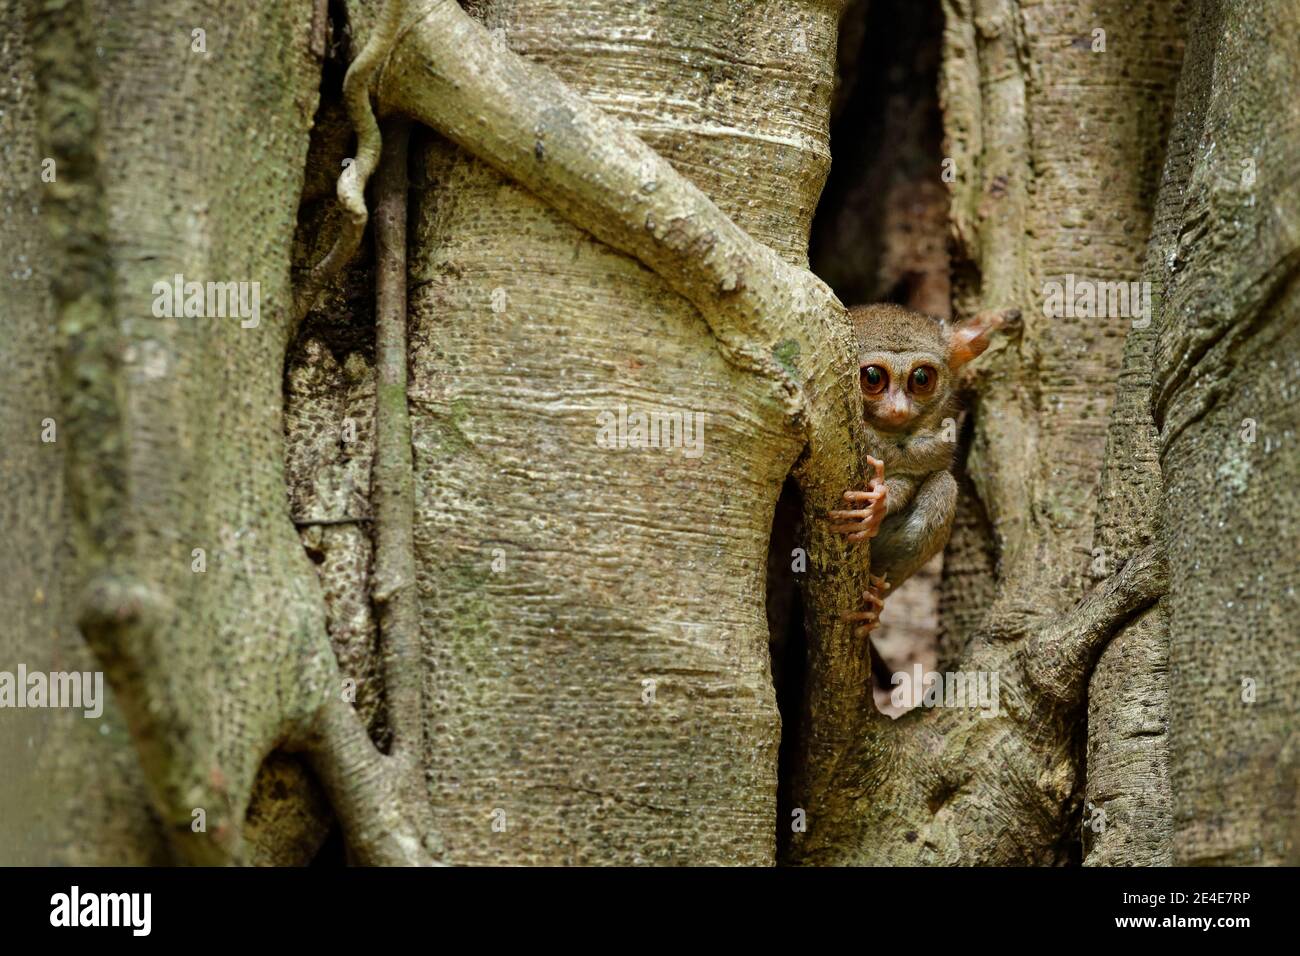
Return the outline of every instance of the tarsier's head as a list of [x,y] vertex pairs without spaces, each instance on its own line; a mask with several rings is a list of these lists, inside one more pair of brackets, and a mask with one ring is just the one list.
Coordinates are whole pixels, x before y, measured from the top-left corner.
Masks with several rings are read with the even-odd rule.
[[994,332],[1005,323],[1003,312],[984,312],[955,326],[892,303],[853,307],[850,313],[859,345],[860,382],[866,422],[883,432],[907,431],[947,414],[959,368],[985,351]]

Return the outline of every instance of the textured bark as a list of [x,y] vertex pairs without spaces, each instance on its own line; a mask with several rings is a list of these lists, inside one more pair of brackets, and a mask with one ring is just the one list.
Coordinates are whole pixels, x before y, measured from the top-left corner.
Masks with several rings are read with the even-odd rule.
[[[981,2],[946,4],[943,98],[948,154],[956,163],[951,222],[957,244],[957,311],[966,314],[988,306],[1019,306],[1024,316],[1022,335],[981,359],[972,443],[966,466],[979,498],[955,548],[967,559],[949,563],[945,610],[979,608],[950,623],[945,656],[950,668],[999,673],[1004,717],[990,720],[948,709],[908,715],[896,722],[882,742],[869,739],[850,759],[825,831],[811,831],[802,851],[807,862],[1044,863],[1070,859],[1080,776],[1081,680],[1112,629],[1155,599],[1160,577],[1120,584],[1114,578],[1077,609],[1067,611],[1085,591],[1106,422],[1128,321],[1046,317],[1040,292],[1044,281],[1071,273],[1099,280],[1135,277],[1145,242],[1162,138],[1180,54],[1174,4]],[[996,566],[977,559],[986,549],[969,538],[982,527],[995,532]],[[1105,54],[1091,53],[1092,30],[1101,25],[1112,39]],[[1014,835],[999,821],[1018,820]],[[1121,573],[1143,577],[1137,564]]]
[[[419,497],[417,531],[428,653],[437,679],[428,715],[435,808],[451,861],[768,863],[773,859],[777,733],[762,599],[764,555],[776,497],[800,444],[766,375],[754,376],[733,333],[722,331],[723,353],[695,308],[635,261],[613,252],[478,161],[436,139],[424,151],[412,257],[412,405]],[[733,219],[796,265],[803,265],[808,226],[827,161],[826,132],[836,4],[750,3],[741,18],[714,4],[647,6],[591,2],[575,17],[570,3],[475,4],[483,23],[666,157]],[[533,74],[512,77],[510,100],[488,99],[499,113],[535,110],[537,117],[497,125],[491,145],[457,119],[458,101],[428,69],[451,70],[436,35],[392,59],[393,96],[415,115],[470,143],[553,200],[558,189],[567,216],[586,216],[585,180],[568,177],[590,167],[588,142],[610,163],[636,142],[585,131],[591,119]],[[638,167],[653,154],[631,164],[631,201],[651,203],[624,233],[615,220],[586,215],[593,231],[654,262],[669,258],[686,294],[713,299],[713,279],[692,280],[710,246],[680,246],[672,231],[690,223],[670,218],[682,197],[665,173]],[[704,413],[705,453],[693,461],[674,451],[597,448],[598,414],[620,407]],[[768,274],[750,266],[738,295],[761,295]],[[801,373],[822,363],[796,344],[784,358]],[[795,29],[805,29],[809,53],[793,52]],[[474,53],[471,39],[460,36],[454,48]],[[597,185],[619,188],[613,174]]]
[[[986,618],[1010,634],[1065,608],[1082,593],[1088,574],[1099,468],[1128,321],[1079,316],[1051,318],[1044,314],[1042,287],[1068,273],[1095,280],[1135,279],[1140,270],[1180,57],[1184,5],[1174,0],[1018,3],[1013,0],[955,0],[948,2],[943,93],[948,153],[957,164],[951,219],[959,250],[957,312],[968,315],[984,303],[1020,306],[1025,328],[1017,347],[981,360],[988,379],[980,384],[972,446],[966,466],[997,539],[997,578]],[[961,595],[989,595],[989,583],[950,577],[956,603],[971,605]],[[1106,30],[1106,52],[1092,52],[1094,29]]]
[[[55,341],[49,330],[55,319],[48,268],[50,242],[41,221],[43,151],[39,147],[33,52],[26,26],[26,3],[0,2],[0,158],[7,173],[0,180],[0,292],[6,340],[0,354],[0,520],[6,545],[0,552],[0,601],[6,625],[0,628],[0,667],[12,672],[20,661],[34,671],[95,669],[92,654],[65,618],[64,572],[70,559],[65,544],[69,518],[61,480],[66,445],[56,429],[62,421]],[[131,749],[122,716],[111,696],[100,720],[87,720],[76,710],[4,710],[0,724],[0,858],[6,863],[144,863],[165,861],[144,796],[144,780]],[[55,442],[40,440],[45,420],[55,419]]]
[[[1164,600],[1117,635],[1099,661],[1090,683],[1086,799],[1082,831],[1087,865],[1167,865],[1172,862],[1172,801],[1169,774],[1168,600]],[[1154,319],[1149,326],[1130,329],[1108,433],[1093,554],[1094,577],[1105,578],[1147,543],[1160,538],[1159,522],[1162,515],[1159,437],[1151,412],[1152,360],[1160,327]],[[1183,193],[1203,119],[1206,46],[1218,42],[1207,6],[1201,8],[1190,32],[1142,280],[1151,284],[1153,304],[1163,311],[1169,259],[1177,246],[1181,225]]]
[[[199,4],[171,8],[162,20],[148,5],[108,10],[91,4],[30,4],[27,12],[38,90],[40,151],[56,160],[60,178],[46,190],[40,218],[52,240],[47,262],[57,323],[63,396],[58,413],[71,514],[63,626],[79,625],[106,671],[126,719],[164,832],[181,859],[211,862],[248,858],[240,837],[260,764],[275,745],[302,733],[325,697],[339,686],[320,611],[319,588],[285,508],[279,371],[289,331],[288,250],[319,66],[309,50],[310,4],[223,6],[219,17]],[[244,329],[238,319],[152,318],[153,284],[179,273],[191,280],[260,282],[260,324]],[[120,846],[93,847],[112,831],[89,835],[81,854],[119,859]],[[281,859],[303,856],[289,847],[306,835],[289,829]],[[206,30],[207,54],[191,47],[193,29]],[[101,743],[119,759],[129,759],[111,733]],[[302,821],[297,814],[264,813],[258,820]],[[191,828],[197,808],[206,812],[206,832]],[[203,549],[206,572],[194,571],[194,549]]]
[[[1168,771],[1168,616],[1163,600],[1117,634],[1098,662],[1089,684],[1087,776],[1082,835],[1088,865],[1167,865],[1170,861],[1171,798]],[[1151,358],[1155,338],[1154,325],[1130,330],[1108,436],[1093,560],[1095,575],[1102,579],[1131,559],[1136,550],[1156,539],[1160,506],[1160,469],[1156,454],[1157,434],[1150,416]],[[1153,238],[1150,262],[1160,261],[1161,238]],[[1166,235],[1163,217],[1157,221],[1157,237]]]
[[1198,31],[1180,109],[1182,161],[1172,168],[1162,201],[1176,207],[1176,238],[1163,260],[1163,298],[1154,357],[1154,418],[1160,432],[1164,516],[1172,576],[1168,607],[1171,640],[1169,653],[1170,779],[1173,798],[1173,861],[1180,864],[1295,864],[1300,861],[1300,757],[1295,716],[1300,697],[1295,560],[1298,537],[1300,458],[1295,452],[1300,351],[1300,187],[1293,172],[1300,157],[1300,118],[1293,97],[1300,80],[1300,13],[1293,2],[1208,2],[1194,28]]

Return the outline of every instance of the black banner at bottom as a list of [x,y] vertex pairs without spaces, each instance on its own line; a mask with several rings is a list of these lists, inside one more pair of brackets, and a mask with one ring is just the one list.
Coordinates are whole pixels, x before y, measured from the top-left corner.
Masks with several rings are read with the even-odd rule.
[[1273,934],[1291,928],[1295,870],[1235,869],[986,869],[731,870],[727,869],[495,869],[445,868],[436,870],[0,869],[0,926],[8,943],[76,934],[82,944],[93,939],[120,944],[149,939],[196,945],[279,942],[373,943],[394,933],[411,934],[413,946],[502,941],[579,943],[586,937],[606,948],[614,939],[702,943],[713,937],[730,947],[751,937],[768,943],[774,934],[796,931],[803,946],[861,934],[861,946],[923,946],[936,935],[960,934],[960,942],[990,944],[1010,931],[1027,940],[1084,941],[1100,937],[1183,940],[1193,933],[1226,945],[1262,929]]

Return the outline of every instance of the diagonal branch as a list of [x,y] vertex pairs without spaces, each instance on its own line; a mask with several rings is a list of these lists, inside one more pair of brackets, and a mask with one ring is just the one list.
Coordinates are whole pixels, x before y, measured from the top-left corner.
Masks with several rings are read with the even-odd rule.
[[580,96],[544,67],[494,47],[487,31],[451,0],[423,0],[406,16],[378,85],[381,104],[424,122],[541,197],[568,219],[615,248],[639,260],[700,309],[727,358],[740,367],[772,378],[784,391],[795,393],[799,386],[773,354],[780,343],[827,332],[806,321],[793,321],[797,313],[829,308],[835,299],[819,280],[791,266],[732,222],[713,202],[625,126]]
[[306,744],[307,755],[338,816],[353,860],[362,865],[415,866],[436,865],[430,849],[435,845],[426,802],[411,791],[405,767],[391,756],[384,755],[375,747],[352,704],[333,696],[321,708]]
[[1159,542],[1149,545],[1137,554],[1119,571],[1072,610],[1044,627],[1023,645],[1020,652],[1029,682],[1048,700],[1064,705],[1074,705],[1083,702],[1092,666],[1111,637],[1127,619],[1159,599],[1168,588],[1168,569],[1162,546]]

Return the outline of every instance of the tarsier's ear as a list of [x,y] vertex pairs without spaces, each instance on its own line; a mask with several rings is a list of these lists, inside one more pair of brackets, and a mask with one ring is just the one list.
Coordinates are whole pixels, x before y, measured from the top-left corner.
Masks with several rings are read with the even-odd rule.
[[1019,310],[986,310],[954,326],[949,333],[949,364],[952,369],[956,369],[977,357],[985,351],[990,343],[994,333],[1000,329],[1019,320],[1020,316]]

